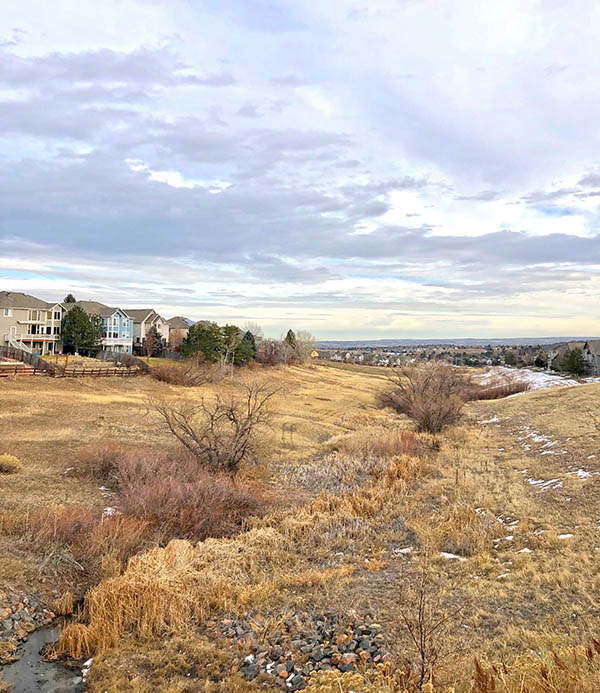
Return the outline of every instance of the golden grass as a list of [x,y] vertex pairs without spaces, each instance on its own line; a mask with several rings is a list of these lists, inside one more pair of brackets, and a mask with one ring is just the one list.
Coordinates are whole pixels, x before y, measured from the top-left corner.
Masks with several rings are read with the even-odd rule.
[[5,453],[0,455],[0,474],[12,474],[16,473],[21,472],[23,468],[22,464],[18,458],[12,455]]
[[[375,396],[387,383],[378,371],[318,365],[269,373],[286,388],[274,404],[277,414],[268,437],[270,454],[262,469],[242,472],[260,477],[285,493],[290,507],[256,520],[232,539],[210,539],[195,546],[181,540],[132,558],[124,572],[117,570],[87,594],[85,621],[62,633],[59,648],[70,653],[97,653],[90,676],[96,690],[167,691],[183,682],[180,672],[160,677],[160,653],[174,633],[185,632],[184,657],[193,652],[201,637],[191,630],[197,622],[226,613],[275,612],[317,606],[347,612],[352,607],[372,614],[384,626],[400,655],[406,651],[406,636],[399,624],[396,594],[406,576],[404,566],[419,563],[426,552],[437,580],[446,586],[443,600],[473,604],[456,625],[456,633],[467,633],[471,650],[450,661],[435,686],[438,693],[452,686],[458,691],[474,690],[473,654],[479,657],[486,672],[502,659],[511,675],[504,684],[496,673],[496,691],[517,692],[524,679],[534,692],[593,690],[596,663],[584,666],[571,647],[591,642],[599,627],[595,599],[600,586],[597,570],[599,499],[596,476],[583,480],[570,472],[580,468],[598,472],[600,437],[595,418],[600,409],[600,386],[595,384],[557,391],[527,393],[510,399],[468,404],[468,421],[423,444],[424,454],[397,454],[397,433],[409,425],[374,406]],[[149,393],[179,398],[182,392],[147,377],[115,384],[73,384],[72,391],[59,383],[36,384],[35,397],[29,396],[21,382],[0,385],[16,415],[12,429],[0,408],[0,429],[8,434],[10,448],[25,462],[25,473],[6,478],[11,513],[24,512],[39,487],[38,504],[46,504],[70,490],[80,503],[96,503],[102,496],[93,483],[65,475],[64,449],[75,450],[88,437],[169,446],[144,404]],[[401,690],[372,683],[378,672],[370,671],[359,681],[348,674],[329,674],[311,682],[311,691],[352,690],[369,692]],[[541,455],[541,442],[524,449],[523,430],[525,425],[555,441],[556,455]],[[551,653],[555,651],[568,671],[575,660],[582,673],[570,673],[582,688],[568,687]],[[237,690],[241,680],[232,674],[205,690]],[[562,486],[542,490],[527,479],[560,479]],[[558,668],[549,674],[555,688],[541,688],[541,666]],[[24,548],[7,543],[15,572]],[[131,676],[126,675],[125,654],[135,662]],[[439,551],[460,555],[464,560],[440,558]],[[529,650],[542,653],[542,659],[520,657]],[[0,514],[0,525],[10,532],[11,521]],[[394,553],[407,546],[412,554]],[[498,416],[499,422],[477,424]],[[399,678],[396,669],[385,676]]]

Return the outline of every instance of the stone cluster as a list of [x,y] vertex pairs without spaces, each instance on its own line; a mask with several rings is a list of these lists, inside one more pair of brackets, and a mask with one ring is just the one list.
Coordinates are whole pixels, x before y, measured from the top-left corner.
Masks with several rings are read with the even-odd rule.
[[56,617],[55,613],[45,607],[38,601],[31,597],[10,595],[0,601],[0,665],[17,658],[17,650],[16,646],[18,642],[26,639],[29,634],[35,630],[52,622]]
[[337,615],[302,612],[276,624],[259,624],[236,618],[230,618],[209,622],[209,629],[228,639],[240,652],[249,652],[236,668],[248,680],[275,679],[285,690],[296,691],[304,689],[310,676],[313,671],[337,669],[341,672],[353,671],[359,662],[379,663],[387,661],[392,657],[385,649],[385,639],[380,625],[368,619],[351,618],[343,619]]

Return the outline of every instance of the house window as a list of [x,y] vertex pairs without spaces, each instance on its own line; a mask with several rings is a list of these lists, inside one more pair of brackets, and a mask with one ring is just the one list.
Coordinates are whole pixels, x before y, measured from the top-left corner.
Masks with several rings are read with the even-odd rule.
[[61,316],[60,311],[55,311],[54,314],[54,320],[57,321],[61,319]]
[[4,317],[12,317],[13,313],[13,312],[12,308],[4,308]]
[[56,326],[52,329],[54,330],[54,335],[56,335],[60,334],[60,327]]
[[46,332],[48,335],[52,334],[52,328],[51,326],[47,326],[46,328]]

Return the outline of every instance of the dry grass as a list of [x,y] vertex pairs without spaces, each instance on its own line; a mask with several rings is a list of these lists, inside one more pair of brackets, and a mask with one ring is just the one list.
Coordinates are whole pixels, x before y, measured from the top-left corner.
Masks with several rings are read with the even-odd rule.
[[23,468],[22,464],[18,458],[12,455],[6,453],[0,455],[0,474],[12,474],[16,473],[21,472]]
[[[401,666],[384,671],[321,674],[310,683],[313,691],[398,691],[405,682],[402,662],[408,643],[397,615],[395,595],[407,579],[406,562],[418,566],[427,551],[437,581],[446,586],[439,605],[443,612],[463,603],[472,604],[447,636],[450,647],[460,632],[467,635],[470,651],[454,661],[436,678],[435,691],[506,691],[597,691],[595,654],[588,664],[586,649],[572,650],[597,636],[597,521],[600,497],[595,476],[582,479],[571,472],[583,468],[592,474],[599,470],[600,432],[596,426],[600,402],[600,386],[593,384],[570,389],[526,393],[519,398],[468,403],[466,410],[471,419],[432,439],[416,437],[421,454],[405,447],[409,422],[375,406],[376,395],[387,385],[381,372],[317,365],[274,372],[286,393],[276,398],[268,461],[257,470],[242,469],[242,477],[267,482],[289,501],[289,507],[253,520],[237,535],[193,544],[179,540],[132,557],[124,570],[103,566],[107,578],[87,594],[85,621],[64,632],[59,647],[74,654],[96,653],[90,677],[91,690],[185,691],[187,673],[195,670],[189,690],[255,690],[230,671],[231,659],[202,689],[204,671],[194,658],[203,638],[191,629],[206,619],[228,613],[274,615],[311,607],[368,613],[383,625]],[[84,384],[36,383],[35,397],[26,398],[22,383],[0,383],[15,419],[10,427],[3,407],[0,416],[7,447],[25,462],[23,474],[6,477],[5,515],[0,512],[0,525],[18,534],[21,524],[11,519],[31,512],[24,499],[46,505],[72,495],[71,503],[92,507],[103,501],[97,481],[62,474],[91,430],[98,440],[108,434],[118,442],[170,446],[143,402],[151,394],[180,399],[177,389],[147,378],[93,387]],[[8,534],[2,540],[7,553],[1,579],[32,575],[28,565],[37,548],[20,545]],[[475,654],[495,683],[484,689],[472,664]],[[542,455],[544,442],[527,436],[533,431],[553,441],[553,454]],[[527,480],[559,479],[562,485],[543,490]],[[174,633],[181,634],[178,652],[168,649]],[[172,652],[173,668],[166,667],[162,652]],[[107,542],[98,541],[98,552],[110,556]],[[459,555],[464,560],[439,557],[438,550]],[[217,661],[218,644],[207,661]],[[522,657],[530,651],[543,653],[540,657]],[[378,436],[391,431],[389,439],[379,442]],[[226,380],[219,387],[237,387]],[[202,390],[209,397],[213,384]]]

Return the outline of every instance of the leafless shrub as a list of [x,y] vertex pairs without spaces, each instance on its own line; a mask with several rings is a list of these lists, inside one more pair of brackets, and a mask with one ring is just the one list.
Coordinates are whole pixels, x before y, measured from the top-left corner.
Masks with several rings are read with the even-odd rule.
[[524,381],[509,379],[500,379],[484,384],[471,382],[465,391],[465,398],[469,400],[493,400],[503,398],[526,391],[530,389],[530,384]]
[[213,473],[226,473],[234,477],[243,461],[256,460],[260,428],[270,420],[269,402],[277,390],[268,383],[240,384],[241,392],[224,397],[217,393],[215,399],[178,403],[160,399],[151,400],[151,405],[162,418],[168,430],[198,461],[204,468]]
[[465,648],[464,641],[459,638],[452,638],[452,634],[461,633],[456,623],[466,606],[464,602],[457,602],[455,597],[452,604],[447,595],[443,593],[440,585],[435,578],[426,556],[417,574],[412,576],[406,575],[402,583],[399,608],[400,619],[409,636],[410,652],[413,656],[404,669],[410,676],[408,690],[424,691],[438,682],[440,669],[448,664],[448,660]]
[[204,472],[193,481],[184,481],[171,477],[159,477],[141,482],[133,478],[120,494],[119,510],[127,516],[142,520],[155,530],[158,543],[165,543],[175,537],[198,541],[211,537],[225,536],[238,529],[244,517],[258,512],[260,504],[256,497],[247,489],[235,484],[227,477],[217,477]]
[[86,445],[78,451],[75,468],[75,473],[95,480],[112,489],[117,490],[135,480],[139,483],[147,481],[159,476],[173,476],[183,481],[193,480],[197,472],[197,463],[194,457],[186,453],[178,453],[137,445],[125,445],[113,442]]
[[438,361],[423,366],[403,367],[396,370],[389,378],[394,388],[381,396],[381,403],[407,416],[416,423],[418,430],[436,434],[448,426],[457,423],[460,419],[462,410],[466,401],[465,392],[470,384],[470,378],[464,375],[456,368],[446,363]]
[[166,363],[158,365],[152,368],[151,375],[156,379],[174,385],[189,387],[196,387],[217,381],[222,376],[219,364],[203,362],[201,359],[193,358],[177,363]]
[[74,473],[81,476],[88,477],[107,485],[112,486],[117,484],[118,478],[118,470],[119,462],[128,451],[124,446],[113,442],[106,442],[104,443],[87,445],[79,449],[75,461]]

